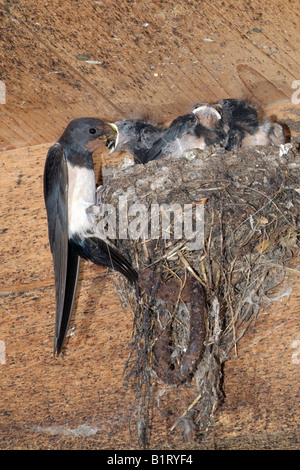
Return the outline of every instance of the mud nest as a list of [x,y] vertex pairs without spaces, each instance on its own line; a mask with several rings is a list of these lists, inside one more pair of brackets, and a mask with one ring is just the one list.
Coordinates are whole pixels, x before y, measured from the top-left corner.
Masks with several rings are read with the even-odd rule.
[[[300,209],[300,144],[287,144],[280,147],[257,147],[227,152],[222,149],[208,147],[203,151],[194,150],[186,152],[179,158],[166,158],[144,165],[103,169],[102,203],[111,205],[116,209],[117,233],[110,234],[124,256],[128,258],[139,273],[139,294],[121,277],[115,277],[116,288],[123,302],[131,306],[134,316],[132,350],[125,369],[127,381],[135,388],[137,399],[137,427],[140,444],[145,448],[149,443],[149,414],[159,385],[175,387],[192,385],[195,391],[194,398],[184,413],[177,420],[187,419],[188,425],[203,436],[213,424],[215,413],[222,398],[222,372],[224,363],[257,314],[268,291],[281,282],[286,266],[299,251]],[[111,219],[102,217],[97,221],[108,228]],[[187,237],[184,217],[192,223]]]

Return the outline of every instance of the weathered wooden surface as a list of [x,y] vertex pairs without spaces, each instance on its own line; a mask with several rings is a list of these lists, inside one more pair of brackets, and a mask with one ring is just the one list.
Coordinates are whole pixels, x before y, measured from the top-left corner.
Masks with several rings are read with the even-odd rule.
[[293,82],[300,79],[299,25],[300,9],[298,0],[287,2],[273,0],[266,5],[256,0],[249,4],[244,0],[237,5],[231,1],[200,2],[196,0],[171,2],[162,0],[147,2],[123,1],[115,5],[108,0],[99,2],[47,1],[29,1],[9,2],[1,0],[1,77],[7,88],[7,102],[0,115],[2,149],[37,144],[54,140],[71,118],[86,115],[95,115],[112,120],[124,116],[148,116],[156,121],[169,121],[181,113],[187,112],[196,101],[211,101],[223,98],[249,96],[262,105],[283,101],[289,109],[291,119],[297,105],[291,103]]
[[[54,317],[54,293],[52,267],[47,238],[45,212],[41,189],[41,178],[47,145],[27,149],[13,150],[2,153],[1,176],[1,231],[1,319],[0,338],[6,345],[6,363],[1,365],[1,448],[112,448],[133,448],[136,444],[129,432],[129,423],[134,414],[134,395],[124,387],[123,369],[130,349],[132,326],[132,313],[122,308],[105,271],[84,263],[74,321],[76,329],[68,344],[66,355],[57,359],[52,357]],[[299,412],[299,383],[298,379],[300,330],[298,313],[299,281],[299,260],[295,260],[295,273],[291,270],[274,296],[287,295],[266,307],[238,345],[238,358],[233,357],[225,365],[225,401],[217,416],[217,428],[207,437],[206,446],[237,448],[297,447]],[[184,447],[180,430],[169,432],[176,418],[174,401],[177,413],[182,414],[192,402],[192,394],[180,394],[175,390],[168,390],[163,397],[169,410],[168,420],[156,412],[155,419],[156,425],[152,431],[153,446],[179,448]],[[172,396],[172,410],[167,403]],[[19,163],[22,162],[22,178]],[[197,448],[197,441],[191,447]]]
[[[54,319],[54,294],[52,264],[47,237],[46,218],[42,194],[42,171],[47,150],[71,118],[92,114],[110,120],[126,116],[148,116],[154,120],[167,122],[177,115],[187,111],[195,101],[250,95],[265,108],[269,115],[274,114],[289,125],[293,139],[299,138],[299,105],[292,102],[292,82],[300,79],[299,30],[299,1],[284,3],[278,0],[266,4],[259,2],[212,2],[188,2],[123,2],[117,5],[105,0],[98,2],[35,2],[1,2],[1,78],[7,87],[6,104],[0,104],[1,149],[18,149],[1,152],[0,230],[1,234],[0,273],[0,338],[2,351],[0,369],[0,449],[65,449],[128,449],[136,447],[135,433],[129,434],[129,425],[135,421],[134,395],[124,387],[123,370],[130,348],[133,314],[121,306],[109,273],[84,262],[74,320],[75,330],[64,357],[52,358]],[[262,310],[257,320],[240,342],[237,352],[225,365],[225,400],[217,415],[216,426],[206,437],[206,448],[299,448],[299,365],[300,352],[299,301],[299,257],[274,294],[280,298]],[[191,402],[191,394],[168,389],[160,400],[169,415],[155,413],[151,439],[152,448],[203,448],[198,442],[184,443],[181,429],[170,430],[178,414],[183,414]],[[101,165],[108,163],[117,164],[121,157],[108,158],[106,153],[97,152],[96,159],[97,176]],[[86,55],[100,64],[88,63]]]

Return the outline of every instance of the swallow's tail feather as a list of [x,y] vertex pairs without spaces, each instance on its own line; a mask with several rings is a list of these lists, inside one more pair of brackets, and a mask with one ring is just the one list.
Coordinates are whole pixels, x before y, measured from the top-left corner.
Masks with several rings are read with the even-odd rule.
[[133,269],[131,265],[117,249],[100,238],[91,236],[83,239],[73,239],[78,254],[84,259],[88,259],[97,265],[105,266],[114,269],[122,274],[133,284],[137,282],[138,277],[137,272]]
[[65,286],[64,297],[63,303],[58,305],[57,311],[55,332],[54,349],[54,355],[56,351],[58,355],[59,355],[63,347],[66,337],[76,296],[80,264],[80,258],[74,248],[69,244],[68,252],[67,267]]

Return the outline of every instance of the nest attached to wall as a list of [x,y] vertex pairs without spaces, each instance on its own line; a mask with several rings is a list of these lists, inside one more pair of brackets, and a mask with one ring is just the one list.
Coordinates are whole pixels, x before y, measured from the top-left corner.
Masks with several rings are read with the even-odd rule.
[[[166,158],[143,165],[136,165],[118,169],[109,167],[103,169],[104,186],[102,192],[102,203],[112,204],[117,209],[120,205],[120,198],[127,203],[128,226],[133,223],[135,237],[138,231],[142,238],[123,238],[117,233],[117,245],[124,256],[130,259],[139,274],[139,295],[121,276],[116,278],[116,288],[123,302],[131,306],[134,312],[133,338],[132,351],[125,368],[127,380],[135,387],[137,399],[137,426],[140,445],[145,448],[149,443],[149,412],[158,382],[177,387],[192,382],[196,388],[195,398],[177,422],[183,419],[189,420],[191,428],[204,435],[213,423],[215,413],[222,398],[222,371],[224,362],[245,332],[259,310],[267,292],[282,281],[285,268],[299,250],[300,216],[300,144],[287,144],[280,147],[261,147],[245,148],[230,152],[210,147],[186,152],[179,158]],[[196,217],[204,213],[204,224],[199,224],[203,237],[203,244],[190,247],[191,240],[175,233],[175,215],[167,237],[163,237],[166,227],[160,219],[154,219],[151,207],[171,205],[183,216],[182,208],[192,212],[194,227],[198,226]],[[159,220],[159,237],[153,239],[151,231],[157,224]],[[138,203],[147,208],[147,217],[137,211]]]

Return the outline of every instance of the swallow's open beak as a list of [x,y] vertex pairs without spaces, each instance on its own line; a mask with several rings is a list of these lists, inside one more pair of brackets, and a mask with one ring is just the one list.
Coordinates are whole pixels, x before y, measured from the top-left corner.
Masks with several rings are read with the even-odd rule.
[[[199,122],[205,127],[212,130],[214,128],[219,125],[219,122],[222,118],[222,108],[219,106],[206,104],[202,104],[194,107],[193,112],[196,116]],[[220,113],[216,108],[217,106],[220,111]]]
[[98,128],[101,132],[100,136],[97,138],[102,141],[106,141],[109,138],[115,135],[115,131],[110,124],[111,123],[105,123],[100,127]]
[[99,136],[87,143],[87,147],[92,153],[96,151],[99,147],[104,144],[107,146],[108,139],[112,139],[111,138],[115,139],[115,134],[117,133],[113,129],[109,123],[102,123],[101,125],[97,126],[96,126],[99,132]]
[[193,113],[196,114],[200,112],[201,112],[205,113],[210,112],[214,113],[217,119],[219,120],[221,119],[221,115],[215,108],[215,107],[207,105],[201,105],[199,106],[198,106],[193,109]]
[[108,123],[111,129],[111,131],[110,135],[107,136],[106,142],[106,146],[109,150],[110,149],[109,155],[113,153],[116,149],[118,145],[119,135],[118,129],[116,125],[112,123]]

